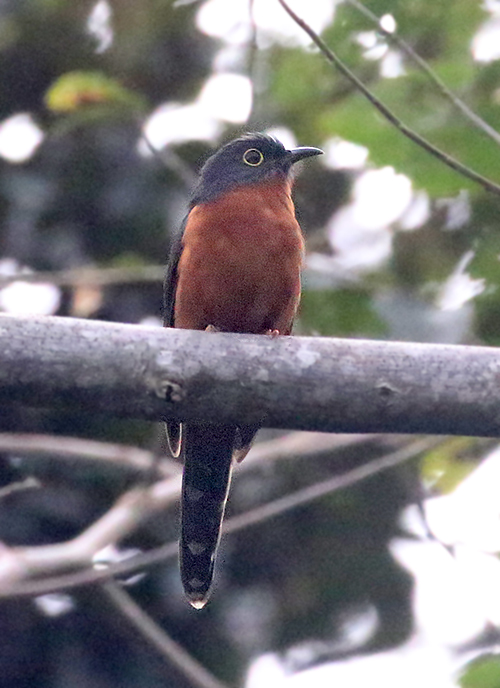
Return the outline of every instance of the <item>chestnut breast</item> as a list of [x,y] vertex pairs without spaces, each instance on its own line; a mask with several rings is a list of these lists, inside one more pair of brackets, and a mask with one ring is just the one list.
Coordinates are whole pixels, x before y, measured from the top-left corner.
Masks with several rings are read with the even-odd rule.
[[209,325],[228,332],[264,333],[270,329],[289,335],[300,296],[300,273],[304,251],[302,232],[296,219],[289,180],[278,180],[235,188],[213,201],[195,206],[189,214],[183,237],[183,247],[177,270],[178,278],[175,301],[175,327],[204,330]]

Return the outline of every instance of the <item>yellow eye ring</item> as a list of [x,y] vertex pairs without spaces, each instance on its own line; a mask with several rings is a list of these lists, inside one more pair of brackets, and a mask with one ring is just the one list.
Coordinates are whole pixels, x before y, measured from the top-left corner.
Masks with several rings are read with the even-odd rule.
[[264,161],[264,157],[260,150],[252,148],[245,151],[243,155],[243,162],[248,165],[254,167],[258,166]]

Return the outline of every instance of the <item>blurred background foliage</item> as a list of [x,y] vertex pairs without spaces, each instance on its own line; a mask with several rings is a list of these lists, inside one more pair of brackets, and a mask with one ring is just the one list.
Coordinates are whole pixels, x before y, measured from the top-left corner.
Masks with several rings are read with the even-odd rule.
[[[288,142],[324,147],[325,158],[305,166],[296,184],[296,199],[309,250],[297,333],[497,345],[500,340],[499,199],[450,170],[399,134],[320,55],[287,20],[277,2],[255,3],[255,25],[249,19],[247,0],[182,2],[166,0],[3,0],[0,4],[0,277],[0,308],[6,312],[33,312],[135,323],[161,323],[161,279],[170,241],[180,224],[199,165],[218,144],[246,130],[272,130]],[[412,576],[389,554],[388,543],[405,534],[400,521],[402,510],[422,497],[421,481],[445,492],[459,484],[492,445],[468,439],[451,441],[428,453],[421,464],[408,465],[223,540],[215,597],[205,610],[196,613],[183,601],[175,562],[154,569],[131,590],[143,607],[179,642],[223,680],[241,684],[251,660],[264,652],[280,651],[290,671],[330,659],[399,646],[412,637]],[[117,686],[124,688],[189,685],[172,670],[167,679],[164,664],[103,601],[98,590],[73,592],[67,607],[58,612],[24,599],[0,604],[2,687]],[[348,2],[325,0],[319,22],[323,38],[400,118],[446,152],[499,182],[497,144],[470,124],[415,65]],[[463,0],[365,0],[372,13],[394,17],[399,33],[454,92],[495,129],[500,131],[500,49],[485,57],[489,33],[498,27],[498,3]],[[44,489],[12,494],[0,502],[0,538],[9,544],[39,544],[70,539],[106,510],[131,481],[113,472],[48,463],[38,468],[7,453],[0,458],[2,485],[39,471]],[[373,439],[361,450],[352,447],[330,456],[272,463],[235,480],[228,512],[236,513],[380,456],[389,446]],[[88,437],[156,448],[163,445],[160,428],[147,424],[12,407],[0,412],[0,430]],[[146,549],[176,538],[178,516],[174,510],[144,527],[127,545]],[[475,662],[464,679],[464,687],[499,685],[496,657],[488,656],[483,667]],[[371,632],[361,639],[345,631],[350,622],[368,617],[377,619]],[[30,271],[49,273],[40,285],[21,278]],[[308,2],[297,0],[294,6],[307,18]],[[143,138],[144,131],[159,154],[153,155]]]

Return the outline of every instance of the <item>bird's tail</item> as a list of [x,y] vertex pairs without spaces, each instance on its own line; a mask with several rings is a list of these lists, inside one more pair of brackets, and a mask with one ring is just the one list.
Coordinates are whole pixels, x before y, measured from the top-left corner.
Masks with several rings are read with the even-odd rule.
[[202,608],[207,601],[212,581],[215,559],[230,481],[233,446],[235,441],[236,427],[192,423],[183,425],[183,442],[184,468],[181,509],[180,567],[183,586],[190,603],[196,608]]

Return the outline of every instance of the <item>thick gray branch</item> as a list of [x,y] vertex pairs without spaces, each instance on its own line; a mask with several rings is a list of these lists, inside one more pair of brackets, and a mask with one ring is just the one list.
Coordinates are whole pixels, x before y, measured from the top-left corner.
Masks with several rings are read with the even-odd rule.
[[228,423],[260,423],[267,426],[337,432],[388,432],[500,436],[500,351],[491,348],[315,338],[220,334],[114,324],[62,318],[13,317],[0,314],[0,403],[4,405],[18,402],[34,406],[45,406],[155,420],[169,416],[181,419],[198,419]]

